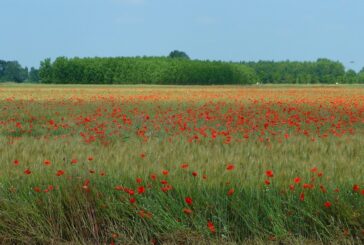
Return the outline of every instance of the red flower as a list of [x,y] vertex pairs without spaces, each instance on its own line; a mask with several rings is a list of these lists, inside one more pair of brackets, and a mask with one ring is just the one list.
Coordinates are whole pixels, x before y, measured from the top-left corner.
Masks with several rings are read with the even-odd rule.
[[303,191],[300,195],[299,199],[301,200],[299,201],[304,201],[305,197]]
[[192,172],[192,174],[195,178],[198,174],[197,172]]
[[143,194],[145,191],[145,187],[144,186],[140,186],[139,188],[138,186],[138,192],[139,194]]
[[58,170],[56,174],[56,176],[61,176],[66,172],[62,170]]
[[361,195],[364,195],[364,189],[361,190]]
[[135,203],[136,202],[136,198],[130,198],[129,201],[131,204]]
[[28,169],[24,170],[24,173],[28,175],[32,174],[30,173],[32,172]]
[[180,167],[184,169],[188,168],[190,166],[187,164],[181,164]]
[[310,170],[312,173],[317,172],[318,168],[316,167],[315,167]]
[[234,194],[235,190],[233,188],[231,189],[227,192],[228,197],[229,196],[232,196]]
[[267,179],[264,181],[266,185],[270,185],[270,181]]
[[91,156],[89,156],[88,159],[90,161],[92,161],[94,158]]
[[193,202],[191,197],[187,197],[186,196],[185,201],[188,205],[192,205],[192,201]]
[[156,180],[157,177],[156,174],[152,174],[154,173],[150,174],[151,181],[152,179],[153,181]]
[[73,159],[72,158],[71,163],[74,164],[78,163],[78,160],[77,159]]
[[88,184],[89,186],[90,180],[88,179],[86,179],[82,187],[82,188],[87,189],[88,189]]
[[191,214],[192,212],[192,210],[187,208],[183,208],[183,212],[186,214]]
[[142,181],[142,179],[140,178],[136,178],[136,182],[140,184]]
[[214,225],[211,221],[208,221],[207,225],[211,233],[215,233],[216,231]]
[[51,161],[49,160],[44,160],[44,164],[48,166],[51,165]]
[[143,154],[142,152],[140,155],[141,158],[144,158],[145,156],[144,152]]
[[38,187],[35,187],[32,189],[36,192],[40,193],[41,191],[42,190]]
[[300,183],[301,179],[299,177],[295,177],[297,178],[294,178],[294,182],[297,184]]
[[292,192],[295,188],[295,186],[291,184],[289,187]]
[[228,164],[226,168],[229,172],[230,171],[234,169],[236,167],[232,164]]
[[168,175],[169,173],[169,171],[167,170],[163,170],[162,173],[164,175]]
[[274,175],[272,170],[267,170],[266,172],[266,176],[269,177],[273,177]]
[[18,166],[19,165],[19,161],[17,160],[15,160],[13,161],[14,165]]
[[119,186],[115,186],[115,190],[122,191],[124,191],[124,188],[122,186],[118,185]]
[[355,184],[353,187],[353,191],[356,192],[358,192],[360,189],[359,185]]
[[330,208],[332,204],[330,203],[332,202],[326,201],[324,204],[324,205],[326,208]]

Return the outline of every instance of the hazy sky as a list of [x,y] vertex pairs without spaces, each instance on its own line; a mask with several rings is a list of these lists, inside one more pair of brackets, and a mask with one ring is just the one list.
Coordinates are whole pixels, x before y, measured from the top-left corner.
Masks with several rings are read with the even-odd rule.
[[91,56],[157,56],[166,55],[174,49],[185,51],[191,58],[198,59],[232,60],[314,60],[323,57],[343,62],[347,68],[361,69],[364,65],[364,0],[0,0],[0,59],[17,60],[24,66],[39,66],[40,61],[47,57],[54,58],[58,56],[78,57]]

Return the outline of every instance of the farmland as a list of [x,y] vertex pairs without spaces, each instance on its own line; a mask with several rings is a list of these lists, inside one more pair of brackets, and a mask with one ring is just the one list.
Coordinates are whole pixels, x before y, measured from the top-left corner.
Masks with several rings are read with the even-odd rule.
[[6,84],[0,86],[0,242],[7,243],[145,244],[184,243],[189,244],[243,242],[259,243],[274,242],[292,243],[306,241],[318,242],[359,243],[364,240],[364,86],[350,86],[150,86],[16,85]]

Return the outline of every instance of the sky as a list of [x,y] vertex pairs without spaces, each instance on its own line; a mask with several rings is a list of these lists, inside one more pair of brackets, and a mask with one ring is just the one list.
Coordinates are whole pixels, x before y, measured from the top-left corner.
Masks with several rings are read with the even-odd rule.
[[233,61],[284,60],[312,61],[318,58],[327,58],[340,61],[347,67],[357,71],[364,67],[364,0],[0,0],[0,59],[17,60],[24,66],[38,67],[41,61],[48,57],[54,59],[59,56],[75,57],[112,56],[166,56],[173,50],[185,51],[192,59]]

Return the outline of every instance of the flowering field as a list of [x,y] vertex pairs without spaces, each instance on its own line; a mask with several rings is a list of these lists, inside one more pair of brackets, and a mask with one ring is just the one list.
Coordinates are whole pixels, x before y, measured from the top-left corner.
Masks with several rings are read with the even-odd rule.
[[9,243],[142,244],[202,244],[238,242],[263,243],[270,241],[289,243],[307,241],[313,242],[362,243],[364,236],[364,86],[327,86],[323,87],[291,86],[234,87],[122,86],[29,86],[1,85],[0,90],[0,243]]

